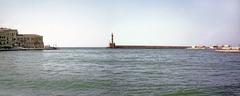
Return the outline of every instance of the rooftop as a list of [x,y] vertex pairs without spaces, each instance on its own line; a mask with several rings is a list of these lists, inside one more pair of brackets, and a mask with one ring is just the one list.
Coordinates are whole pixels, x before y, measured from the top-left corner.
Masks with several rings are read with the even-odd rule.
[[29,37],[36,36],[40,36],[42,35],[32,34],[18,34],[17,36]]
[[12,30],[16,30],[17,29],[13,29],[0,27],[0,32],[3,32]]

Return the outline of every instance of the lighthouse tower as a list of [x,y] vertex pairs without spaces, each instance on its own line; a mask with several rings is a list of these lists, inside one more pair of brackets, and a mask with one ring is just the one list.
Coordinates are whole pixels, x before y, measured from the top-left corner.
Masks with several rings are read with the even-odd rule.
[[109,48],[115,48],[114,37],[113,32],[111,35],[111,40],[109,44]]

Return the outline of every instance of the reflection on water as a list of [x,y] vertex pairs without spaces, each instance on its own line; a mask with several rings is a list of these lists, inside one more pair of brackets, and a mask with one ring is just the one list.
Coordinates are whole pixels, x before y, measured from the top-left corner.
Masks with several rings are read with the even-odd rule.
[[24,96],[55,96],[59,95],[68,96],[86,96],[100,95],[103,96],[123,96],[127,95],[158,96],[196,96],[201,95],[224,96],[235,96],[240,95],[240,54],[232,53],[217,53],[213,51],[205,50],[194,50],[172,49],[108,49],[100,48],[98,49],[66,49],[56,50],[34,51],[18,51],[0,52],[0,95],[8,95],[13,96],[17,95]]

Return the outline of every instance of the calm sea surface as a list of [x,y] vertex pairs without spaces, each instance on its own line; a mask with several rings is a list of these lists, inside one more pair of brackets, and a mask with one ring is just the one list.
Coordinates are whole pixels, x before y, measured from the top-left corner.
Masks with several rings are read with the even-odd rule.
[[219,53],[209,50],[198,50],[176,49],[115,49],[93,48],[87,49],[66,49],[56,50],[34,51],[16,51],[0,52],[0,96],[240,96],[240,53]]

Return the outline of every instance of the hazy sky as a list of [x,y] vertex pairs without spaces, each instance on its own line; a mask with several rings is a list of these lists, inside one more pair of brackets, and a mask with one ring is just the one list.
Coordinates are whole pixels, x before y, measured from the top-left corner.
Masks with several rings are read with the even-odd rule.
[[80,47],[87,46],[91,47],[96,46],[100,47],[107,46],[110,39],[111,32],[114,32],[116,38],[115,40],[117,44],[136,44],[159,45],[184,45],[205,44],[209,45],[214,44],[229,44],[236,45],[240,44],[240,0],[0,0],[0,27],[5,27],[18,29],[19,33],[31,33],[43,35],[45,44],[57,44],[57,46],[78,46]]

